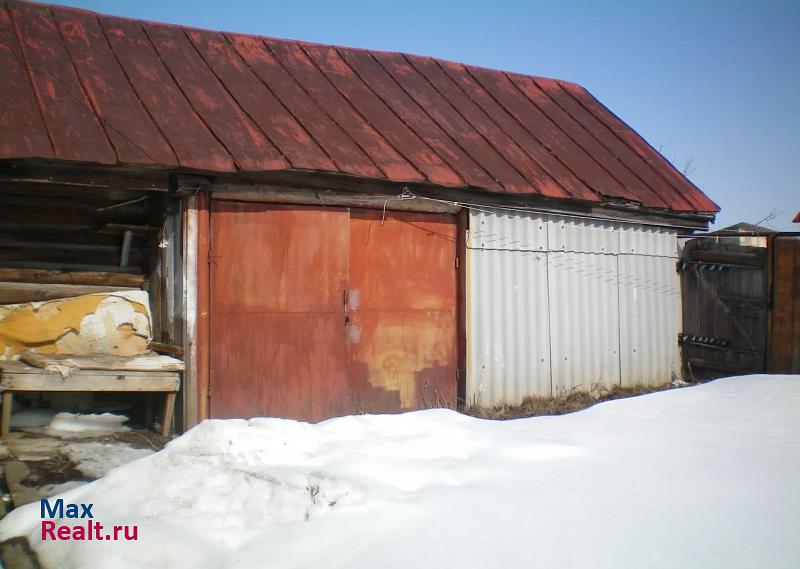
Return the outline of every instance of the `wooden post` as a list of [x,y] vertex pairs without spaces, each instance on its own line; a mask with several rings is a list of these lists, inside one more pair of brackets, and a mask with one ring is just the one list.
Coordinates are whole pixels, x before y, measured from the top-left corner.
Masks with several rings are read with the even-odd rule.
[[174,413],[174,407],[177,393],[171,392],[166,394],[162,422],[162,436],[167,437],[169,436]]
[[0,435],[3,438],[7,438],[10,430],[10,422],[12,407],[13,393],[8,391],[3,391],[2,396],[2,416],[0,428]]
[[197,340],[197,322],[198,228],[198,196],[189,196],[184,199],[183,240],[183,312],[185,319],[183,339],[186,369],[184,373],[183,384],[183,430],[189,429],[198,423]]
[[198,420],[201,421],[210,417],[209,403],[210,385],[209,353],[210,331],[209,327],[210,295],[210,197],[208,193],[199,193],[198,199],[197,268],[197,335],[196,339],[197,355]]

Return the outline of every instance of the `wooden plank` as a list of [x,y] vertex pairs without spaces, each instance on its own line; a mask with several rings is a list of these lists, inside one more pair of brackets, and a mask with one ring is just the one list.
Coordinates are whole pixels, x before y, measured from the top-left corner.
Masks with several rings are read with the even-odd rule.
[[466,184],[455,171],[421,140],[417,134],[386,105],[353,71],[334,49],[317,45],[303,45],[302,48],[311,60],[349,102],[375,129],[382,137],[431,182],[447,186],[460,186]]
[[272,141],[295,168],[323,170],[337,170],[336,166],[304,128],[254,74],[222,33],[197,30],[187,30],[187,35],[214,73],[227,88],[238,104]]
[[[136,267],[129,267],[121,268],[117,265],[92,264],[64,261],[56,261],[4,260],[0,263],[6,268],[18,268],[28,270],[48,270],[68,272],[78,271],[97,272],[118,272],[127,276],[134,273],[141,273],[141,269]],[[141,287],[146,290],[146,279]]]
[[211,308],[210,273],[211,247],[210,222],[210,201],[208,193],[202,193],[198,195],[197,208],[197,214],[196,303],[196,343],[197,349],[196,358],[197,414],[198,420],[203,420],[209,418],[210,379],[210,366],[211,336],[209,317]]
[[117,223],[107,223],[96,231],[100,234],[121,235],[129,231],[134,235],[140,237],[150,237],[158,233],[159,229],[158,227],[145,225],[121,224]]
[[494,99],[492,95],[476,81],[463,65],[455,63],[438,61],[438,63],[449,77],[496,123],[498,127],[511,137],[550,177],[558,182],[561,192],[550,186],[542,187],[542,194],[551,197],[570,197],[587,201],[600,201],[600,197],[587,187],[585,183],[553,156],[543,143],[529,132]]
[[[368,163],[367,157],[378,167],[385,177],[398,181],[421,181],[425,178],[379,134],[350,104],[311,61],[298,43],[266,39],[265,43],[281,66],[287,70],[319,108],[330,117],[347,136],[348,146],[359,150],[350,160],[358,159],[358,170],[351,172],[359,173],[365,169],[362,162]],[[337,148],[329,148],[327,137],[321,143],[335,159],[338,154]]]
[[106,164],[117,163],[117,157],[97,116],[85,94],[60,37],[59,32],[47,6],[27,3],[13,3],[10,9],[11,15],[20,36],[24,55],[50,137],[54,147],[56,158]]
[[198,331],[197,327],[198,311],[198,204],[199,198],[195,196],[189,196],[183,199],[183,233],[181,237],[183,254],[182,258],[184,327],[183,340],[183,345],[186,356],[184,360],[185,365],[182,402],[183,420],[182,428],[186,430],[194,426],[199,422],[198,415],[199,406],[198,401],[199,392],[198,383]]
[[793,322],[793,303],[795,259],[793,240],[787,239],[778,239],[774,240],[775,252],[773,295],[772,342],[770,353],[769,371],[774,372],[787,372],[791,369],[792,363]]
[[710,370],[735,373],[758,372],[759,370],[748,364],[740,364],[733,362],[729,362],[699,358],[691,358],[689,361],[690,366]]
[[211,171],[234,171],[235,167],[230,156],[206,127],[191,107],[154,49],[138,21],[100,16],[99,21],[129,81],[175,153],[181,166]]
[[147,112],[125,76],[110,47],[95,15],[87,12],[68,9],[53,10],[57,24],[84,88],[102,120],[107,133],[121,162],[139,164],[156,164],[160,166],[177,166],[177,158]]
[[165,64],[194,109],[230,154],[240,170],[275,170],[287,168],[289,165],[280,153],[264,134],[241,109],[191,45],[184,31],[171,25],[144,25],[145,31]]
[[25,157],[53,158],[53,150],[30,82],[22,52],[8,11],[4,5],[0,3],[0,67],[3,71],[3,87],[0,91],[0,106],[4,111],[0,116],[0,153],[4,158]]
[[461,177],[468,185],[497,190],[503,189],[480,164],[455,143],[447,133],[428,116],[424,110],[395,82],[370,54],[362,50],[323,48],[316,48],[329,54],[325,57],[331,57],[336,52],[385,104],[431,149]]
[[[66,249],[59,247],[48,247],[46,243],[41,246],[29,248],[15,248],[0,246],[0,265],[15,262],[33,262],[42,263],[43,269],[49,264],[56,264],[64,266],[87,263],[93,265],[106,266],[110,267],[119,265],[119,252],[110,250],[98,251],[88,251],[73,247]],[[129,267],[120,268],[121,272],[132,272],[136,269],[146,269],[143,265],[144,257],[140,249],[131,250]]]
[[759,268],[763,268],[766,264],[766,249],[761,252],[754,252],[750,253],[713,250],[705,250],[699,249],[691,252],[689,259],[693,261],[699,261],[711,263],[738,265]]
[[94,392],[112,391],[125,392],[137,392],[160,391],[174,392],[178,390],[180,385],[179,373],[162,372],[158,374],[147,372],[105,372],[90,370],[85,370],[75,373],[67,379],[62,379],[59,375],[39,370],[39,373],[31,373],[3,372],[0,384],[0,390],[17,392],[22,391],[73,392],[79,391]]
[[514,167],[480,134],[476,135],[475,129],[455,109],[429,82],[410,65],[403,55],[391,53],[376,53],[372,56],[392,78],[414,101],[420,108],[424,110],[439,127],[451,137],[466,154],[507,191],[515,193],[530,193],[531,189],[530,185]]
[[43,301],[78,296],[88,294],[115,292],[121,290],[136,290],[129,287],[116,287],[87,285],[55,284],[19,283],[0,282],[0,304],[12,304]]

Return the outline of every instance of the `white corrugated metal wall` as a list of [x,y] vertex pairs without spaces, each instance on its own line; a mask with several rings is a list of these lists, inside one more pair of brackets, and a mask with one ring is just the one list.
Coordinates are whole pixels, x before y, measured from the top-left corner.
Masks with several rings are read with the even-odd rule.
[[576,388],[590,390],[601,386],[666,383],[680,372],[677,336],[680,330],[680,287],[675,265],[677,257],[677,231],[669,228],[546,214],[484,210],[471,211],[467,244],[467,403],[472,404],[518,403],[527,395],[552,395]]

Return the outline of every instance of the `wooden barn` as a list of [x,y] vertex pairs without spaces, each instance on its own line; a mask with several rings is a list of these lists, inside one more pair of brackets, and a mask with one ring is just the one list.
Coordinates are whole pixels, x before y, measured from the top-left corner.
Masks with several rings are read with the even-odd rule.
[[[9,0],[0,5],[0,303],[15,304],[129,289],[148,291],[153,341],[185,360],[177,412],[179,430],[208,417],[276,416],[316,421],[336,415],[458,405],[471,398],[485,404],[602,381],[614,384],[646,368],[653,381],[669,381],[680,323],[680,294],[673,291],[676,233],[706,228],[719,208],[632,129],[577,84],[422,57],[202,30],[114,17],[58,6]],[[645,333],[649,323],[658,328],[645,346],[624,340]],[[647,348],[664,355],[655,363],[638,361]],[[668,319],[651,308],[655,294]],[[599,342],[597,350],[576,342]]]

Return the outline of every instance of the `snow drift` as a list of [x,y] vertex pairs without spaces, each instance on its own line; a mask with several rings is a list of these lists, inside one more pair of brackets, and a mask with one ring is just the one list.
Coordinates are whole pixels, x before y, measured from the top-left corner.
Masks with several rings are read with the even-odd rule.
[[38,504],[16,510],[0,523],[0,539],[26,535],[46,567],[64,569],[205,568],[337,568],[548,567],[792,568],[800,566],[800,483],[800,376],[749,376],[715,381],[705,385],[605,403],[572,415],[497,422],[478,420],[449,411],[433,410],[390,416],[351,416],[313,425],[277,419],[207,421],[173,442],[163,451],[112,471],[104,478],[63,494],[64,501],[92,503],[95,519],[105,524],[139,524],[139,541],[42,542]]

